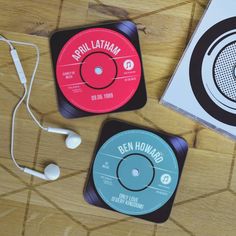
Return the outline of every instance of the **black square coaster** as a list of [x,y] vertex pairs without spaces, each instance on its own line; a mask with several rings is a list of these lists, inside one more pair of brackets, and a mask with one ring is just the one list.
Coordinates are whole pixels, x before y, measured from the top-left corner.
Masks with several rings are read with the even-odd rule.
[[101,114],[115,112],[127,111],[142,108],[145,104],[147,99],[139,40],[136,25],[130,21],[121,21],[113,23],[105,23],[98,25],[92,25],[76,29],[71,29],[55,32],[51,37],[50,42],[58,101],[59,110],[64,117],[69,118],[74,118]]
[[180,178],[187,153],[188,147],[186,141],[179,137],[173,135],[161,133],[153,130],[115,120],[108,120],[103,127],[94,154],[84,192],[84,197],[87,202],[96,206],[158,223],[166,221],[170,214]]

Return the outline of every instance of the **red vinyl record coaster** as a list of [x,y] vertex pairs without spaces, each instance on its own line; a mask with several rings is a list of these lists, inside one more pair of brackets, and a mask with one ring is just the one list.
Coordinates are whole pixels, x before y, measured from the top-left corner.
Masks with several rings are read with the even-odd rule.
[[76,30],[61,31],[54,33],[51,39],[51,46],[58,96],[59,109],[64,116],[68,118],[72,118],[98,114],[110,113],[110,112],[131,110],[141,108],[146,102],[146,92],[143,73],[141,57],[136,27],[130,20],[116,23],[89,27]]

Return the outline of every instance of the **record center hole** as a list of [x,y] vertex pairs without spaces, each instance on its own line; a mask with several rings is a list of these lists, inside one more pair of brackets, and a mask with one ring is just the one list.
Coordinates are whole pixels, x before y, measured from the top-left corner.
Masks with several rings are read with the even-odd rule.
[[96,66],[94,70],[94,71],[96,75],[100,75],[104,72],[103,71],[102,67]]
[[132,176],[134,177],[138,177],[140,175],[140,171],[137,169],[133,169],[132,172]]

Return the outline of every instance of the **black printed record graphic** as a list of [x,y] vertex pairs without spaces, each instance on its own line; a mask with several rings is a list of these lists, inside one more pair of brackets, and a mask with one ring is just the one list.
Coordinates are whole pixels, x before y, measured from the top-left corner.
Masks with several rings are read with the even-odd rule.
[[53,34],[50,41],[53,63],[56,85],[59,109],[62,115],[67,118],[73,118],[100,114],[138,109],[144,106],[147,100],[141,54],[137,29],[135,24],[130,21],[120,21],[122,22],[108,23],[97,25],[89,26],[77,29],[58,31]]
[[224,20],[216,24],[206,31],[195,46],[190,63],[190,71],[189,69],[191,86],[196,98],[205,111],[217,120],[229,125],[236,126],[236,25],[236,17],[232,17]]
[[84,191],[84,198],[89,204],[128,215],[159,223],[166,221],[169,217],[175,196],[182,171],[188,148],[187,143],[182,138],[175,136],[158,132],[131,124],[116,120],[107,120],[103,127],[94,154]]

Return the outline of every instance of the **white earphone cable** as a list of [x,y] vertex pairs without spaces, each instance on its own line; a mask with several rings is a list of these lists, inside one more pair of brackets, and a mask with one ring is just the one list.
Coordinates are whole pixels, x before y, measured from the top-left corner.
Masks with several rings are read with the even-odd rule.
[[[6,39],[4,36],[0,35],[0,41],[4,41],[8,44],[10,48],[10,52],[20,81],[24,88],[24,94],[17,103],[14,109],[12,114],[11,133],[11,139],[10,150],[11,158],[16,167],[28,174],[47,180],[56,180],[60,175],[60,170],[58,166],[54,164],[50,164],[45,168],[44,173],[39,172],[35,170],[22,166],[18,164],[15,158],[14,151],[14,144],[15,126],[15,122],[16,114],[19,108],[26,98],[26,106],[27,110],[32,118],[39,127],[45,131],[52,133],[57,133],[67,135],[66,142],[66,146],[71,149],[73,149],[79,146],[81,142],[81,137],[73,132],[73,131],[65,129],[48,127],[44,127],[35,116],[32,111],[29,104],[30,97],[33,84],[38,66],[39,65],[40,55],[38,46],[32,43],[29,43],[11,40]],[[13,45],[13,44],[17,44],[25,46],[29,46],[33,47],[36,51],[36,56],[37,54],[35,65],[32,73],[31,78],[29,85],[29,89],[27,91],[27,80],[17,52]]]
[[32,118],[40,128],[46,131],[49,130],[46,127],[42,126],[40,122],[37,119],[31,110],[30,105],[29,107],[29,102],[32,89],[33,84],[38,67],[40,58],[40,55],[38,46],[32,43],[21,42],[19,41],[8,40],[8,42],[15,44],[23,45],[28,46],[29,46],[33,47],[36,51],[36,56],[37,54],[35,66],[32,74],[31,78],[27,95],[26,102],[26,106],[28,111]]
[[29,101],[33,84],[35,77],[36,72],[39,64],[39,57],[40,59],[39,49],[36,44],[21,42],[17,41],[9,40],[4,37],[0,35],[0,40],[6,42],[9,46],[11,50],[14,50],[14,46],[11,44],[18,44],[22,45],[31,46],[35,48],[37,56],[35,65],[31,78],[29,88],[29,90],[27,90],[27,86],[25,82],[23,85],[24,89],[24,93],[23,95],[18,102],[15,107],[12,114],[11,134],[11,139],[10,150],[11,158],[14,163],[19,169],[24,171],[24,167],[20,166],[17,162],[15,158],[14,151],[14,144],[15,124],[15,120],[16,114],[19,108],[25,99],[26,97],[26,107],[29,113],[38,126],[42,129],[46,131],[48,130],[46,127],[42,126],[35,116],[34,115],[30,108],[29,103]]
[[9,42],[10,41],[1,35],[0,36],[0,40],[6,42],[9,46],[12,51],[14,49],[13,45]]
[[11,134],[11,145],[10,150],[11,154],[11,158],[15,164],[19,169],[23,170],[24,168],[22,167],[16,162],[14,154],[14,137],[15,123],[15,119],[17,111],[18,110],[20,106],[23,102],[27,94],[27,87],[25,83],[24,85],[24,93],[23,95],[16,105],[13,111],[12,116]]

